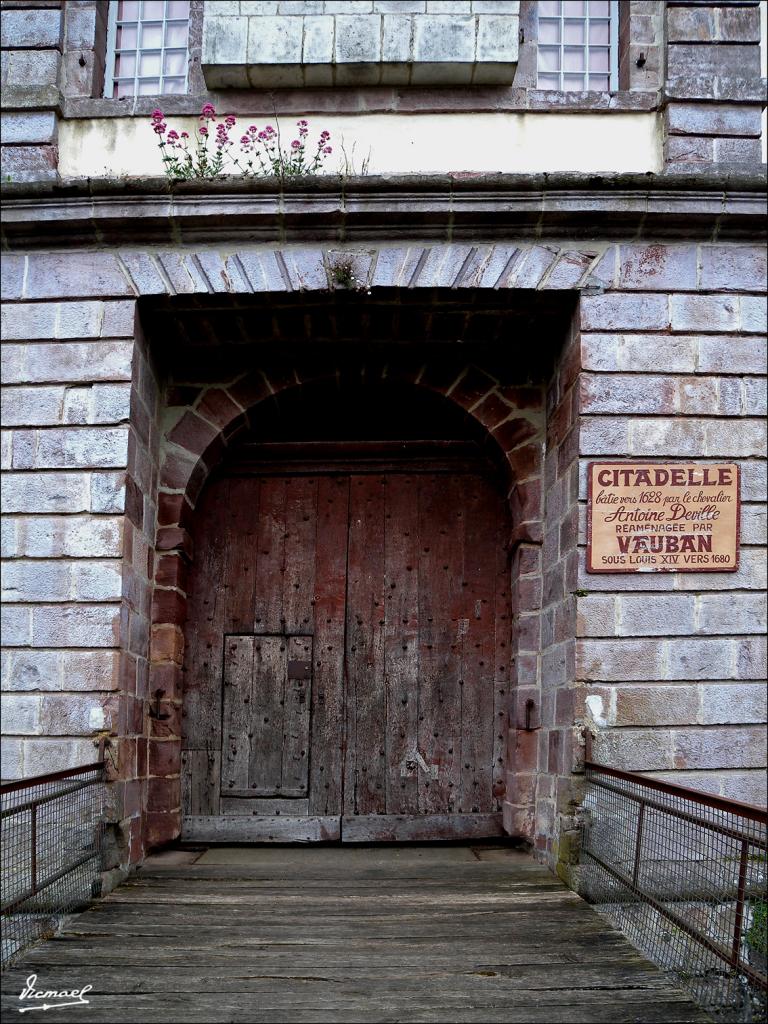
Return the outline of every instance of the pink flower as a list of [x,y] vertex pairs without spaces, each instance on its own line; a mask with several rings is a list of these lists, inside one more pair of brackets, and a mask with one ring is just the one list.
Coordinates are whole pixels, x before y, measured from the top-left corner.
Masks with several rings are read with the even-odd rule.
[[203,126],[202,125],[199,129],[199,134],[204,136],[208,136],[208,131],[207,127]]
[[331,146],[328,146],[324,147],[323,152],[325,154],[331,154],[333,150]]
[[308,134],[308,122],[305,120],[301,120],[296,123],[299,129],[299,134],[302,138]]
[[153,130],[156,134],[161,135],[166,131],[167,126],[164,122],[160,121],[156,121],[153,126]]
[[179,137],[178,133],[174,129],[168,132],[167,138],[169,142],[173,142],[178,141]]
[[320,139],[323,141],[330,139],[330,133],[326,130],[324,130],[320,135]]
[[162,120],[164,116],[163,111],[158,108],[152,112],[151,116],[152,120]]
[[236,123],[236,119],[233,115],[228,115],[225,119],[225,123],[229,128],[233,127]]
[[248,145],[251,143],[251,139],[249,135],[243,135],[240,140],[241,145]]
[[180,136],[182,139],[186,139],[189,138],[189,134],[185,131],[182,131]]
[[210,103],[206,103],[202,108],[201,112],[200,117],[204,119],[215,119],[215,110],[214,106]]
[[259,131],[258,130],[257,126],[253,125],[249,125],[248,132],[251,134],[255,134]]
[[293,140],[291,143],[291,147],[293,150],[297,150],[301,148],[301,142],[298,140]]

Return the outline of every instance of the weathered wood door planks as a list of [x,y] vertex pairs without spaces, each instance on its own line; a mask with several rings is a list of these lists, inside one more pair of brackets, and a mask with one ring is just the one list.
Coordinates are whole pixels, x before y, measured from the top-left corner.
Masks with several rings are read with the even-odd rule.
[[265,837],[333,837],[330,818],[341,823],[342,839],[447,837],[499,833],[509,622],[506,509],[487,472],[462,464],[452,471],[421,464],[375,470],[358,458],[359,473],[321,465],[313,475],[284,466],[256,475],[222,476],[208,485],[197,512],[186,637],[184,747],[185,834],[200,839],[258,839],[263,821]]

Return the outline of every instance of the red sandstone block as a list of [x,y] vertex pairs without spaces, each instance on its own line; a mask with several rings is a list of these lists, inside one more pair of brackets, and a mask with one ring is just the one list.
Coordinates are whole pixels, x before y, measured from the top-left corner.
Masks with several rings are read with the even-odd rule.
[[187,565],[184,559],[178,554],[171,554],[158,557],[155,575],[155,583],[161,587],[177,588],[183,592],[185,590],[187,575]]
[[510,410],[509,405],[502,400],[495,391],[485,397],[473,410],[472,415],[486,427],[491,429],[509,417]]
[[520,446],[507,454],[507,461],[515,481],[523,481],[535,476],[540,476],[542,469],[542,446],[540,442],[527,445]]
[[146,778],[148,771],[148,742],[145,737],[141,736],[136,738],[136,774],[137,778]]
[[261,371],[256,370],[239,379],[236,383],[228,387],[228,392],[235,401],[244,409],[248,409],[260,402],[270,395],[270,389]]
[[184,490],[187,486],[197,465],[198,460],[186,452],[166,452],[162,464],[160,475],[160,486],[168,490]]
[[475,405],[492,391],[497,383],[495,379],[477,367],[470,367],[449,393],[452,400],[467,410]]
[[177,590],[173,589],[158,589],[154,591],[152,602],[152,624],[170,623],[182,625],[186,619],[187,603],[186,596]]
[[164,718],[149,717],[149,726],[150,738],[156,738],[165,740],[178,739],[181,732],[182,709],[178,702],[173,702],[161,698],[158,705],[155,701],[155,694],[152,694],[152,707],[158,711]]
[[192,412],[187,412],[171,431],[168,435],[169,440],[197,456],[202,455],[203,453],[218,434],[218,430],[208,422]]
[[150,812],[145,815],[143,835],[144,841],[148,850],[172,841],[180,835],[181,827],[180,811],[168,812]]
[[147,785],[147,800],[146,804],[148,812],[170,812],[179,808],[181,798],[179,777],[172,778],[149,778]]
[[233,420],[240,416],[243,410],[223,388],[210,388],[204,394],[202,399],[196,408],[197,412],[216,427],[220,429],[226,429]]
[[151,658],[153,662],[171,662],[180,666],[183,658],[184,641],[182,631],[174,625],[153,626],[151,636]]
[[160,552],[174,551],[180,553],[190,560],[193,555],[193,544],[191,536],[185,528],[180,526],[168,526],[157,529],[156,550]]
[[180,744],[174,739],[151,739],[147,744],[147,753],[148,757],[147,766],[149,775],[178,775],[181,763],[181,751]]
[[149,691],[153,695],[159,690],[163,690],[164,700],[180,700],[182,695],[182,676],[180,668],[175,664],[167,662],[160,664],[152,664],[149,668]]
[[143,818],[137,817],[131,819],[129,826],[128,846],[129,848],[129,860],[130,864],[138,864],[143,861],[145,854],[145,850],[143,838]]
[[158,494],[157,515],[157,520],[158,526],[170,526],[180,524],[183,522],[184,511],[187,506],[183,494],[162,491]]
[[530,420],[519,416],[514,416],[498,426],[492,431],[492,435],[500,445],[504,452],[508,452],[536,436],[539,431],[538,426]]
[[142,809],[142,785],[138,779],[121,781],[118,797],[120,803],[122,818],[132,817],[140,814]]

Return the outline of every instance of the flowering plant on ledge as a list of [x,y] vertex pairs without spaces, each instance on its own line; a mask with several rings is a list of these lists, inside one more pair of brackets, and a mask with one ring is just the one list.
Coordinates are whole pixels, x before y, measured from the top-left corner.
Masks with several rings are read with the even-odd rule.
[[206,102],[199,116],[199,127],[192,138],[188,132],[168,129],[162,110],[156,109],[151,116],[152,131],[156,134],[166,175],[172,180],[186,180],[196,178],[214,178],[233,173],[245,176],[276,176],[281,178],[320,173],[332,150],[329,131],[322,131],[313,147],[308,145],[309,123],[303,119],[297,122],[297,136],[286,149],[282,146],[279,126],[266,125],[262,130],[252,123],[235,142],[238,131],[235,116],[229,115],[218,121],[214,106]]

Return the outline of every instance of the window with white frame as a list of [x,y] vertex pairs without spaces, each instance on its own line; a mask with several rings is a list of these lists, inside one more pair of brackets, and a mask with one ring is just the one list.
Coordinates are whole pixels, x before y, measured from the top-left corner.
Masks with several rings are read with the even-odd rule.
[[536,5],[538,16],[538,88],[563,91],[610,91],[618,88],[618,0],[540,0]]
[[117,98],[128,96],[135,96],[185,93],[187,89],[189,14],[190,5],[189,0],[110,0],[107,43],[107,63],[105,81],[105,96]]

